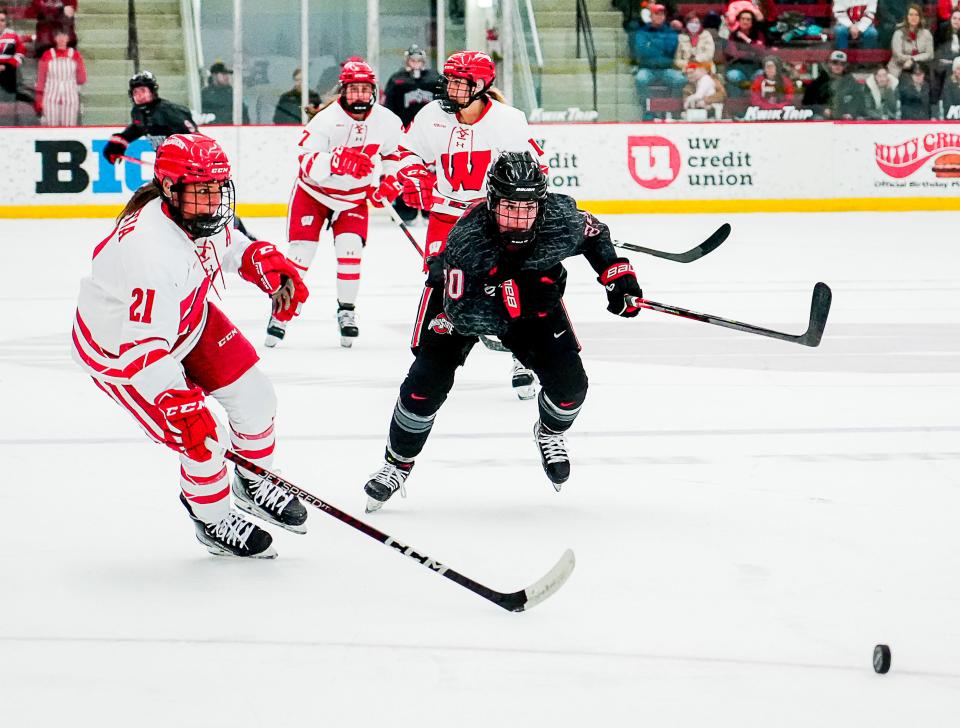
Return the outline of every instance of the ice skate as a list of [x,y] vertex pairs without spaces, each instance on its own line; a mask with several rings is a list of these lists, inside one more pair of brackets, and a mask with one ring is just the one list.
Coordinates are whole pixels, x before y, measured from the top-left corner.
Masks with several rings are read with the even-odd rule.
[[385,502],[399,489],[402,497],[406,497],[404,483],[414,465],[413,461],[401,462],[388,451],[385,454],[385,462],[382,468],[370,478],[364,487],[365,492],[368,496],[366,512],[371,513],[380,509]]
[[341,341],[341,346],[345,348],[350,348],[359,334],[359,330],[356,323],[355,304],[349,304],[339,303],[337,318],[340,331]]
[[277,557],[277,552],[272,546],[272,536],[266,531],[246,520],[242,514],[231,509],[219,522],[208,524],[196,517],[186,497],[181,493],[180,498],[195,526],[197,540],[206,547],[209,553],[220,556],[244,558],[272,559]]
[[553,484],[554,489],[559,493],[563,484],[570,476],[570,463],[566,445],[564,433],[554,431],[544,426],[539,420],[535,423],[533,432],[541,457],[542,466],[546,474]]
[[280,321],[271,315],[268,323],[265,341],[264,343],[267,348],[274,348],[282,341],[285,335],[286,322]]
[[534,373],[531,369],[525,368],[515,356],[513,359],[512,382],[512,387],[520,400],[528,400],[533,399],[536,395],[536,381]]
[[302,534],[306,532],[305,522],[307,517],[306,509],[296,497],[265,479],[247,478],[237,469],[232,486],[232,491],[235,498],[235,506],[251,515],[295,533]]

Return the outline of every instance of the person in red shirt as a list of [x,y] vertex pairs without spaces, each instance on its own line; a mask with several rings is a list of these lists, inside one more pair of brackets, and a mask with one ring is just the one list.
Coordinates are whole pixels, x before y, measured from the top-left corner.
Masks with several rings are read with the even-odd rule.
[[68,47],[70,36],[67,28],[59,28],[54,35],[55,47],[47,50],[43,55],[39,63],[35,102],[35,108],[43,126],[78,126],[80,110],[80,100],[79,87],[86,82],[86,71],[84,61],[79,51]]
[[11,94],[17,94],[18,78],[18,72],[23,60],[25,52],[23,41],[18,33],[8,27],[8,17],[6,11],[0,9],[0,88]]
[[40,59],[47,49],[55,46],[55,35],[59,29],[66,29],[68,36],[68,46],[75,49],[77,42],[77,38],[75,30],[75,19],[77,8],[77,0],[33,0],[32,5],[33,12],[37,19],[35,48],[34,53],[35,57]]
[[782,71],[778,59],[774,56],[768,56],[764,59],[763,68],[763,73],[754,79],[751,88],[751,104],[762,109],[773,109],[782,108],[793,103],[794,89],[794,84]]

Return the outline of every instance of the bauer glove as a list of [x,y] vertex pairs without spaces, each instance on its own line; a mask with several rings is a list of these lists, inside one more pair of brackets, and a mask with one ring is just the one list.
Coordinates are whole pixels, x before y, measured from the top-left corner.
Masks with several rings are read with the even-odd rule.
[[598,281],[604,286],[608,300],[607,310],[614,314],[624,317],[635,317],[639,312],[639,308],[628,305],[625,297],[630,296],[642,299],[642,291],[637,281],[634,269],[627,258],[618,258],[599,275]]

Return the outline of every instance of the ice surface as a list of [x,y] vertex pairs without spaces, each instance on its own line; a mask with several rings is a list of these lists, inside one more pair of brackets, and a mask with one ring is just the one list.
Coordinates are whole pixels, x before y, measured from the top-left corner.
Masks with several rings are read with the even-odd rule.
[[[567,299],[592,387],[570,437],[573,476],[558,495],[542,473],[531,434],[536,402],[518,402],[509,387],[510,358],[476,347],[407,485],[409,497],[364,517],[362,483],[380,464],[391,409],[411,358],[406,347],[422,281],[413,249],[385,218],[372,225],[358,310],[361,337],[350,351],[337,345],[332,247],[326,237],[309,278],[312,298],[278,350],[261,350],[267,304],[255,287],[232,280],[223,307],[258,348],[280,399],[278,465],[287,478],[479,581],[504,592],[529,585],[571,546],[578,567],[562,591],[529,613],[508,614],[315,510],[305,537],[274,530],[280,559],[268,564],[218,560],[202,550],[178,501],[177,459],[146,440],[133,422],[90,383],[68,357],[68,339],[77,288],[93,247],[109,232],[108,221],[2,221],[4,286],[0,301],[0,454],[5,472],[0,489],[0,725],[5,726],[411,726],[927,726],[956,724],[960,703],[960,277],[955,213],[728,216],[734,231],[722,248],[690,266],[633,255],[645,293],[654,300],[799,333],[805,328],[812,284],[824,279],[835,295],[822,347],[810,349],[649,312],[632,321],[612,317],[585,261],[571,261]],[[711,233],[722,216],[609,217],[614,233],[625,241],[680,251]],[[872,673],[871,652],[878,641],[892,646],[893,668],[885,677]],[[283,220],[247,220],[257,235],[282,242]]]

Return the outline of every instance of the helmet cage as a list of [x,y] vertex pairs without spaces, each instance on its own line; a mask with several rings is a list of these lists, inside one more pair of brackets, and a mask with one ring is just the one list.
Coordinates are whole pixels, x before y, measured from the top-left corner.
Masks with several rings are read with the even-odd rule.
[[[235,215],[235,189],[232,179],[190,183],[181,181],[171,186],[171,197],[163,196],[174,221],[193,238],[211,237],[226,228],[232,221]],[[219,201],[214,210],[200,214],[195,214],[189,218],[184,216],[184,206],[190,206],[194,209],[209,205],[209,196],[219,194]],[[195,189],[199,185],[206,185],[214,188],[210,192],[200,193]]]
[[[514,247],[522,247],[528,245],[535,239],[543,220],[548,181],[539,166],[529,154],[525,153],[506,153],[491,166],[487,180],[487,208],[497,235],[504,244]],[[501,201],[511,201],[515,202],[532,201],[537,203],[536,213],[533,223],[528,227],[521,227],[519,223],[529,217],[518,210],[506,210],[502,211],[498,209]],[[518,225],[508,225],[505,229],[501,229],[498,219],[514,220]]]

